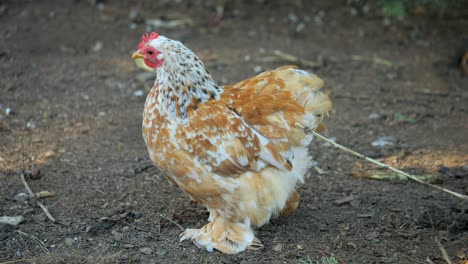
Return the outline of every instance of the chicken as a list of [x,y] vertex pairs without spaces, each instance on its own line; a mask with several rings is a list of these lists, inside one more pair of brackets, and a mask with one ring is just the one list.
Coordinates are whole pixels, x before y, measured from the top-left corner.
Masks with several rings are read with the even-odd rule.
[[143,135],[151,160],[170,182],[175,183],[193,200],[205,204],[209,213],[208,224],[199,229],[188,229],[180,235],[180,240],[191,240],[198,246],[210,251],[216,249],[222,252],[232,254],[246,250],[262,248],[262,244],[254,235],[252,227],[259,227],[265,224],[273,217],[290,213],[298,207],[300,196],[296,189],[297,185],[302,183],[311,161],[307,148],[313,137],[306,131],[323,129],[322,119],[332,107],[327,94],[319,91],[324,82],[316,76],[292,66],[287,66],[264,72],[250,79],[224,87],[216,84],[200,59],[182,43],[154,33],[143,35],[137,51],[132,56],[138,66],[156,73],[156,80],[146,99],[143,115]]

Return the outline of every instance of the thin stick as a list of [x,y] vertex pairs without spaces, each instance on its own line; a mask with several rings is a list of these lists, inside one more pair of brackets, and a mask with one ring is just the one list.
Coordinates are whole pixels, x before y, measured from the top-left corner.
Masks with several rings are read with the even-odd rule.
[[450,194],[462,199],[468,200],[468,196],[446,189],[439,186],[428,183],[421,180],[415,176],[395,168],[391,166],[376,160],[368,157],[362,154],[341,145],[337,143],[332,141],[318,133],[305,127],[300,124],[296,123],[296,126],[302,128],[307,133],[311,133],[321,139],[331,144],[331,145],[359,158],[361,158],[378,166],[392,171],[404,176],[408,177],[408,178],[417,182],[431,187]]
[[436,236],[435,239],[435,240],[439,248],[442,253],[444,259],[448,264],[452,264],[452,262],[445,249],[440,242]]
[[0,264],[5,264],[20,263],[20,262],[22,263],[35,261],[43,259],[47,257],[48,256],[44,256],[40,257],[25,259],[21,259],[9,261],[4,262],[0,262]]
[[29,186],[29,185],[26,181],[24,175],[25,174],[21,174],[21,179],[23,184],[29,195],[30,200],[31,199],[35,197],[35,194],[34,193]]
[[38,244],[40,248],[45,252],[43,253],[49,253],[49,251],[44,243],[36,237],[30,234],[17,230],[15,232],[24,236],[30,239],[37,244]]
[[[55,223],[59,223],[50,213],[43,203],[39,202],[41,201],[36,201],[36,204],[40,207],[51,222]],[[34,192],[31,189],[25,179],[24,174],[21,174],[21,179],[25,188],[29,194],[29,198],[30,200],[34,198],[35,196]]]
[[160,214],[160,217],[166,220],[180,228],[183,232],[184,231],[186,230],[179,224],[173,220],[162,214]]

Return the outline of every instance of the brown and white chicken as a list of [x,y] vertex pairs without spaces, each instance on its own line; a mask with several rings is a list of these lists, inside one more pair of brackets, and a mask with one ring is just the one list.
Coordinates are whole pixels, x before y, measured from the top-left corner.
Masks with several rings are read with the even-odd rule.
[[254,235],[252,227],[260,227],[276,216],[289,213],[298,207],[300,196],[295,187],[303,181],[303,177],[310,165],[311,159],[308,153],[308,146],[313,136],[306,133],[307,129],[316,130],[323,128],[322,119],[332,107],[329,97],[320,90],[324,83],[317,76],[292,66],[287,66],[263,73],[233,85],[223,86],[217,85],[198,57],[179,41],[172,40],[153,32],[143,36],[137,52],[132,55],[139,67],[155,72],[156,80],[146,99],[143,115],[143,135],[151,159],[157,168],[163,172],[168,180],[176,184],[191,198],[206,205],[209,212],[208,224],[199,229],[188,229],[180,235],[181,240],[191,240],[198,246],[211,251],[215,249],[230,254],[261,247],[261,243]]

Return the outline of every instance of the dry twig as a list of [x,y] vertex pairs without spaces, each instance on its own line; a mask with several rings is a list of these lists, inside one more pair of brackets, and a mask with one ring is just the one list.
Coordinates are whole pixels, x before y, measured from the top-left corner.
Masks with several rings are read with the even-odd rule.
[[445,249],[438,239],[439,238],[435,237],[435,240],[439,248],[442,253],[443,258],[448,264],[452,264],[452,262]]
[[307,133],[311,133],[321,139],[327,142],[335,147],[340,149],[350,154],[363,159],[376,165],[382,168],[385,168],[397,173],[405,176],[412,180],[439,190],[450,194],[464,200],[468,200],[468,196],[449,190],[439,186],[428,183],[423,181],[417,177],[395,168],[391,166],[376,160],[368,157],[362,154],[350,149],[330,140],[322,135],[301,125],[301,124],[296,123],[296,126],[302,128]]
[[[67,225],[58,221],[53,217],[45,206],[45,205],[40,202],[41,201],[36,201],[36,203],[43,211],[51,222],[56,223],[62,224],[63,225]],[[29,195],[29,199],[31,200],[32,199],[36,196],[29,186],[25,179],[24,174],[21,174],[21,179]]]
[[166,216],[162,214],[160,214],[160,217],[166,220],[180,228],[183,232],[184,231],[186,230],[179,224],[173,220]]
[[46,246],[41,240],[34,236],[30,234],[17,230],[15,232],[21,235],[26,237],[31,240],[35,243],[42,249],[44,253],[48,254],[49,252],[49,251]]

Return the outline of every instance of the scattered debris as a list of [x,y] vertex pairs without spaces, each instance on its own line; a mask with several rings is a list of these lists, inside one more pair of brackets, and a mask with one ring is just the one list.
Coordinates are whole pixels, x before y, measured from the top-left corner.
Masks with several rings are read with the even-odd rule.
[[35,129],[36,127],[36,125],[34,121],[32,120],[31,120],[27,122],[26,127],[29,129]]
[[[402,181],[410,180],[407,176],[396,173],[376,172],[371,172],[363,175],[365,176],[363,177],[379,180]],[[441,182],[441,178],[435,175],[431,174],[425,174],[423,175],[412,175],[415,177],[421,180],[422,181],[432,183],[439,183]]]
[[394,120],[398,122],[407,123],[416,123],[417,121],[417,119],[410,115],[407,115],[397,112],[394,115]]
[[14,230],[18,227],[8,224],[0,223],[0,241],[2,241],[8,238],[13,230]]
[[29,172],[31,173],[26,173],[28,177],[32,180],[37,180],[43,177],[42,176],[42,175],[39,169],[35,168],[34,168]]
[[74,244],[75,240],[72,238],[66,238],[65,240],[65,244],[69,246],[75,245]]
[[5,109],[5,114],[8,115],[15,115],[16,114],[14,110],[12,108],[8,107]]
[[24,221],[24,217],[22,216],[1,216],[0,219],[0,224],[7,224],[12,226],[16,226],[23,222]]
[[272,247],[273,251],[280,252],[283,250],[283,245],[282,244],[278,244]]
[[20,202],[21,203],[29,200],[29,198],[30,198],[28,194],[23,192],[18,192],[20,193],[15,194],[13,198],[16,202]]
[[321,175],[326,173],[325,172],[325,171],[320,168],[321,167],[316,166],[312,166],[316,171],[317,173]]
[[371,143],[372,146],[377,147],[383,147],[388,145],[389,146],[395,145],[397,142],[398,141],[396,137],[390,136],[382,136],[384,137],[380,137],[372,142]]
[[110,229],[115,225],[116,221],[111,219],[105,219],[105,220],[95,223],[94,225],[87,228],[86,232],[94,235],[98,235],[103,234],[108,230]]
[[175,225],[184,232],[185,230],[182,226],[173,220],[162,214],[160,214],[160,218],[164,219]]
[[[419,179],[415,176],[393,167],[386,164],[377,160],[370,158],[362,154],[352,150],[339,144],[332,141],[320,134],[310,129],[310,133],[327,142],[333,145],[333,146],[354,156],[365,160],[382,168],[384,168],[400,174],[404,175],[412,180],[425,185],[452,195],[464,200],[468,200],[468,196],[460,193],[458,193],[442,187],[425,182]],[[301,128],[306,129],[305,127],[297,123],[296,126]]]
[[348,203],[349,203],[355,199],[356,198],[352,195],[350,195],[348,196],[334,200],[336,201],[333,202],[337,205],[342,205]]
[[221,24],[222,21],[224,16],[224,5],[222,4],[218,4],[216,7],[216,15],[209,21],[207,25],[210,27],[216,27]]
[[97,52],[101,51],[103,47],[103,43],[101,41],[97,41],[91,48],[91,49],[93,52]]
[[133,22],[135,22],[131,24],[140,23],[144,22],[144,18],[137,9],[131,9],[128,16],[131,21]]
[[133,95],[136,97],[143,97],[145,94],[146,93],[142,90],[139,90],[135,91]]
[[373,113],[369,114],[368,118],[371,120],[375,120],[374,121],[383,119],[385,117],[379,113],[375,112],[371,112]]
[[268,56],[263,58],[264,63],[265,62],[277,62],[275,61],[286,62],[295,64],[299,64],[300,66],[313,67],[321,67],[325,64],[324,63],[323,59],[319,56],[317,61],[312,61],[300,58],[296,56],[279,50],[276,50],[273,52],[274,56]]
[[255,73],[259,73],[263,71],[263,67],[258,65],[254,67],[254,71]]
[[47,191],[41,191],[39,192],[38,192],[34,195],[38,198],[45,198],[52,197],[56,196],[56,193]]
[[351,56],[351,59],[355,61],[360,61],[371,62],[375,64],[381,65],[389,67],[393,66],[393,63],[390,61],[376,56],[370,57],[366,57],[358,55],[355,55]]
[[456,167],[446,167],[444,166],[440,167],[438,171],[443,174],[446,175],[453,177],[454,177],[457,179],[463,179],[463,178],[468,176],[468,165],[464,166]]
[[447,263],[447,264],[451,264],[453,263],[450,258],[447,252],[437,237],[435,239],[436,243],[438,246],[442,254],[443,258]]
[[[56,220],[50,213],[43,203],[42,205],[42,203],[40,201],[36,201],[36,203],[43,211],[51,222],[56,223],[58,223],[67,226],[67,224],[65,224]],[[34,192],[31,189],[25,179],[25,175],[23,174],[21,174],[21,179],[23,183],[23,184],[28,192],[30,199],[34,198],[35,196]]]
[[122,233],[119,232],[115,230],[112,230],[111,233],[113,236],[115,241],[121,241],[123,237]]
[[170,29],[180,27],[184,27],[193,25],[193,20],[187,17],[188,18],[176,19],[172,20],[154,19],[150,19],[146,20],[146,24],[147,26],[146,31],[150,32],[162,29]]
[[29,239],[40,247],[44,253],[49,253],[49,251],[46,246],[41,240],[34,236],[24,232],[18,230],[14,231],[21,235]]

